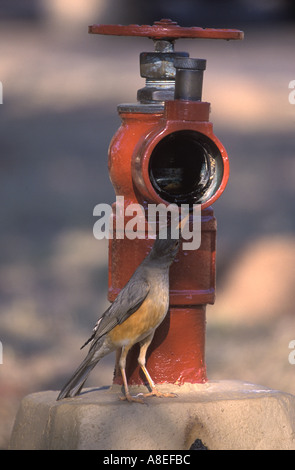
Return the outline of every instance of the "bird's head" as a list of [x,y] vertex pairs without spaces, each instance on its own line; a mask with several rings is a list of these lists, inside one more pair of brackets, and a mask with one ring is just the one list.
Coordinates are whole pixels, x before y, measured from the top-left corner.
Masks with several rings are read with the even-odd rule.
[[[165,237],[161,238],[161,230],[158,234],[149,256],[150,259],[155,260],[159,262],[167,263],[169,266],[173,262],[179,250],[180,244],[180,238],[172,238],[172,228],[168,225],[166,230]],[[184,218],[179,221],[177,228],[181,230],[188,221],[189,219],[189,213]]]
[[159,238],[159,234],[157,237],[150,253],[150,258],[161,261],[171,264],[175,258],[179,250],[180,240],[171,238],[171,235],[168,229],[167,237],[163,239]]

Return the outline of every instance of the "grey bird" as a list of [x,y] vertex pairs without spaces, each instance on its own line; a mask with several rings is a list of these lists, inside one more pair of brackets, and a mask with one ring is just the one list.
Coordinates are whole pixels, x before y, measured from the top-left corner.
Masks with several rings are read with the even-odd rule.
[[175,394],[163,393],[158,391],[146,368],[146,352],[152,341],[155,331],[167,314],[169,305],[169,269],[179,250],[179,239],[172,239],[168,229],[167,239],[161,239],[157,237],[150,252],[136,270],[130,279],[107,310],[100,316],[93,330],[93,334],[86,342],[81,349],[91,342],[87,356],[61,391],[58,396],[57,400],[78,395],[81,391],[91,371],[102,358],[113,351],[121,351],[118,364],[122,375],[125,394],[121,399],[136,402],[143,403],[142,398],[130,394],[125,371],[126,359],[129,350],[134,344],[139,343],[140,347],[138,362],[147,379],[151,392],[140,395],[147,396],[151,395],[158,396],[175,396]]

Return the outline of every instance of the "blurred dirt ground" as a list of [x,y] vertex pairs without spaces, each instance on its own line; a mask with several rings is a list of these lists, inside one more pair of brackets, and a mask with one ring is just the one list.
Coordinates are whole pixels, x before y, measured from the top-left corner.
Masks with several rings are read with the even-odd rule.
[[[107,170],[107,148],[119,124],[116,109],[118,103],[135,101],[137,89],[144,85],[138,71],[138,56],[141,51],[153,49],[148,39],[94,37],[87,35],[88,19],[72,28],[54,24],[2,23],[0,33],[0,79],[3,84],[3,103],[0,107],[0,190],[1,194],[0,257],[0,337],[3,347],[3,362],[0,366],[0,448],[6,448],[21,397],[31,392],[59,388],[84,355],[79,348],[91,331],[97,315],[107,304],[107,242],[95,240],[92,233],[94,206],[100,202],[111,203],[114,197]],[[295,178],[294,139],[295,107],[288,102],[288,83],[295,78],[294,55],[294,24],[281,24],[260,29],[248,28],[243,42],[178,41],[176,49],[189,51],[191,56],[207,58],[203,98],[212,103],[212,119],[216,134],[227,148],[231,165],[230,181],[225,192],[214,207],[218,223],[217,282],[217,301],[207,309],[207,366],[209,379],[242,379],[295,394],[295,366],[288,362],[290,341],[295,339],[294,295],[295,283],[295,229],[294,206]],[[114,358],[110,355],[92,373],[88,385],[106,385],[111,384]]]

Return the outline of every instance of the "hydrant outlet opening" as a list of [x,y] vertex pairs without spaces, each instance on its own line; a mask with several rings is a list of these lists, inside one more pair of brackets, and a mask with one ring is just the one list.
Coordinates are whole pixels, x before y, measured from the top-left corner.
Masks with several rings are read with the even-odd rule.
[[215,143],[205,135],[199,132],[191,130],[183,130],[174,132],[166,136],[156,145],[151,154],[149,162],[149,174],[150,180],[155,190],[162,199],[170,203],[183,204],[201,204],[206,202],[212,197],[219,187],[221,183],[223,175],[223,160],[219,149]]

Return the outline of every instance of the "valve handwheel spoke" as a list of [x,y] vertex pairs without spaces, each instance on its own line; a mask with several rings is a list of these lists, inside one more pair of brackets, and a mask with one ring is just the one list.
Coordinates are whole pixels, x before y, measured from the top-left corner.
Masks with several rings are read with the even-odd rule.
[[242,31],[234,29],[220,29],[196,27],[181,27],[175,22],[169,19],[163,19],[159,21],[155,21],[153,25],[139,25],[135,24],[127,25],[104,25],[100,24],[89,26],[89,33],[94,34],[109,35],[147,37],[153,39],[164,39],[193,38],[221,39],[228,40],[239,40],[243,39],[244,35]]

